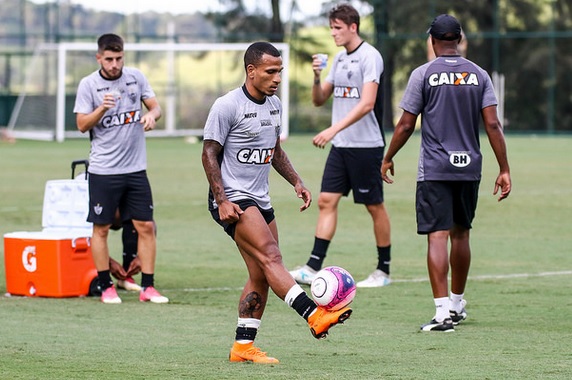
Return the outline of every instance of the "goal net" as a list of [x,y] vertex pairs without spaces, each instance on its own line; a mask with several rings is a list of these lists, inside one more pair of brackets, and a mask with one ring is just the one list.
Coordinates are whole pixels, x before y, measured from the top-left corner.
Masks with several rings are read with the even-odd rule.
[[[158,121],[156,129],[147,135],[160,137],[183,136],[201,136],[210,107],[218,97],[243,84],[244,78],[243,54],[250,43],[125,43],[125,65],[141,69],[151,84],[163,111],[163,117]],[[88,137],[77,130],[73,110],[76,90],[81,78],[100,68],[95,59],[97,45],[93,43],[60,43],[56,44],[42,44],[38,46],[26,69],[25,80],[9,121],[8,129],[13,137],[31,139],[63,141],[67,138]],[[282,122],[283,130],[282,137],[288,137],[289,91],[288,63],[289,59],[289,45],[276,42],[276,47],[281,51],[285,69],[282,74],[279,96],[283,105]]]

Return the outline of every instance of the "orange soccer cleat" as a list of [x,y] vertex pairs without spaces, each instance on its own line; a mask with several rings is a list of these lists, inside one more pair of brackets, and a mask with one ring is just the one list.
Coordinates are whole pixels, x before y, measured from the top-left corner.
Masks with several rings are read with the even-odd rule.
[[328,310],[320,306],[318,306],[316,310],[308,319],[308,323],[313,336],[318,339],[322,339],[327,337],[329,329],[337,324],[341,324],[350,317],[352,310],[351,308],[347,307],[334,311]]
[[250,361],[254,363],[267,364],[278,364],[279,360],[275,358],[267,356],[265,352],[261,351],[258,347],[254,347],[253,343],[242,344],[235,342],[232,347],[230,352],[229,359],[232,362],[241,362]]

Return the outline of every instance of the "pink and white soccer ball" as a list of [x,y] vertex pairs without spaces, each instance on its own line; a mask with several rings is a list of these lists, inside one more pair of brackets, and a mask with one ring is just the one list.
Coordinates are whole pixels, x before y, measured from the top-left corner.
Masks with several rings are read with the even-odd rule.
[[354,299],[356,291],[356,285],[354,279],[348,271],[338,266],[329,266],[318,271],[311,284],[311,293],[314,300],[317,304],[324,307],[329,310],[338,310],[350,304]]

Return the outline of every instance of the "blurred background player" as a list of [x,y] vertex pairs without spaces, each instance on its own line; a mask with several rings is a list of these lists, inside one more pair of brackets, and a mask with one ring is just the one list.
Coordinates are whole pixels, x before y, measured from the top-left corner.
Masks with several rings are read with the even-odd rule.
[[330,71],[323,84],[320,79],[322,69],[317,54],[313,58],[314,83],[312,90],[312,99],[315,106],[322,106],[333,94],[332,125],[313,137],[313,145],[322,149],[331,141],[332,146],[326,162],[318,202],[319,212],[313,248],[306,264],[290,272],[298,283],[310,284],[317,271],[321,269],[330,243],[336,232],[339,202],[342,196],[347,196],[351,189],[355,203],[364,204],[372,219],[378,260],[377,268],[364,280],[357,283],[357,287],[380,287],[390,284],[390,221],[383,199],[383,183],[380,172],[385,143],[382,128],[382,88],[383,60],[381,55],[373,46],[362,40],[359,34],[360,16],[356,9],[344,3],[334,7],[329,14],[330,31],[336,45],[345,48],[334,57]]
[[[122,222],[119,218],[114,223],[111,227],[112,230],[117,230],[121,229],[122,239],[122,245],[123,249],[122,254],[122,264],[120,264],[111,257],[110,258],[110,269],[111,275],[117,279],[117,286],[118,288],[130,291],[139,291],[142,289],[132,277],[141,272],[141,262],[137,255],[137,247],[138,235],[133,223],[130,219]],[[119,212],[117,212],[117,216],[119,216]]]
[[[168,299],[160,294],[154,287],[154,277],[156,253],[156,243],[152,193],[146,170],[147,162],[145,132],[155,129],[156,122],[161,116],[161,109],[153,91],[144,74],[139,70],[124,66],[123,38],[115,34],[104,34],[98,38],[96,59],[101,68],[79,81],[74,109],[78,129],[83,133],[89,131],[91,145],[89,161],[89,210],[88,221],[94,223],[91,244],[92,254],[102,292],[101,301],[107,304],[121,304],[110,274],[109,261],[108,235],[118,207],[122,215],[129,215],[138,234],[138,253],[141,263],[141,289],[139,297],[140,302],[167,303]],[[144,113],[143,104],[148,112]]]
[[[118,280],[116,287],[130,291],[140,291],[141,287],[134,280],[133,276],[141,272],[141,264],[137,254],[137,245],[138,235],[131,219],[122,221],[119,209],[116,212],[114,221],[110,228],[115,231],[122,230],[122,265],[110,256],[109,260],[110,274]],[[84,171],[79,173],[73,178],[76,180],[87,180],[88,176],[88,172]],[[88,168],[89,164],[88,160],[83,160],[80,162]],[[75,161],[72,167],[75,168]],[[74,173],[72,168],[72,178]],[[156,232],[156,224],[155,226],[155,234]],[[99,292],[98,296],[102,295]]]
[[[474,63],[461,56],[458,46],[462,38],[460,24],[453,16],[442,14],[434,19],[428,32],[437,58],[417,68],[412,72],[400,105],[403,111],[383,161],[382,176],[387,183],[394,182],[386,173],[394,174],[394,157],[414,132],[418,115],[421,115],[421,147],[418,165],[416,200],[417,232],[427,236],[427,264],[435,308],[434,318],[420,327],[422,331],[454,332],[454,326],[467,318],[464,295],[471,260],[470,231],[476,210],[482,167],[482,157],[479,139],[479,126],[482,119],[491,146],[499,166],[499,173],[495,181],[493,195],[500,191],[499,202],[509,196],[511,189],[511,178],[502,126],[497,115],[497,101],[489,74]],[[451,267],[451,291],[448,295],[448,276]],[[447,250],[450,239],[450,256]]]

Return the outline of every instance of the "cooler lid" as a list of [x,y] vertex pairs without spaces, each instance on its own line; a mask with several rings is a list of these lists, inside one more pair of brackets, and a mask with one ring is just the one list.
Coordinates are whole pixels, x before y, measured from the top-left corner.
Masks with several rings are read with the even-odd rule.
[[80,238],[87,237],[91,237],[92,232],[90,228],[89,230],[83,229],[67,229],[51,230],[47,230],[37,231],[18,231],[4,234],[4,238],[24,239],[29,240],[64,240]]
[[91,230],[93,224],[86,221],[88,213],[89,203],[88,181],[79,179],[70,180],[51,180],[46,182],[44,197],[42,219],[42,227],[45,229],[65,229],[74,228],[87,229]]

